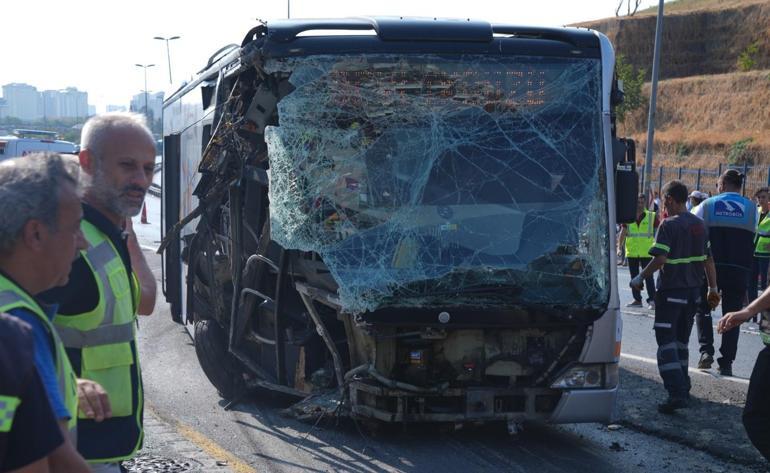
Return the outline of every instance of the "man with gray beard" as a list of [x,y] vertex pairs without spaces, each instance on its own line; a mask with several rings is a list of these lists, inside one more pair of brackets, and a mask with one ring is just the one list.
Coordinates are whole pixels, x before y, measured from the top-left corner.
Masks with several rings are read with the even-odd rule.
[[89,246],[73,264],[67,285],[43,294],[44,300],[59,304],[59,309],[54,321],[74,370],[78,376],[96,381],[107,391],[111,412],[101,412],[98,405],[81,411],[78,420],[78,450],[92,465],[95,472],[117,472],[122,470],[120,463],[133,457],[143,444],[143,394],[136,341],[136,315],[151,315],[155,303],[156,283],[131,226],[131,217],[139,214],[154,173],[155,152],[154,139],[142,116],[130,113],[110,113],[92,117],[83,127],[79,159],[84,179],[82,231]]

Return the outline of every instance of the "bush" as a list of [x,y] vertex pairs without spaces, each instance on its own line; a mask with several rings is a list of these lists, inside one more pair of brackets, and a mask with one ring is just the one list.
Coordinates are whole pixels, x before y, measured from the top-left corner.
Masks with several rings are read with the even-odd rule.
[[680,159],[680,160],[690,155],[691,151],[692,151],[689,145],[685,143],[679,142],[680,143],[676,143],[675,151],[676,155],[676,157]]
[[756,65],[756,57],[759,51],[759,42],[755,41],[746,47],[740,54],[737,62],[739,70],[743,72],[747,72],[753,69]]
[[734,165],[745,164],[752,165],[753,161],[746,153],[749,144],[753,142],[753,138],[749,137],[738,141],[732,144],[727,154],[727,161],[729,165]]
[[615,112],[618,121],[623,122],[626,114],[635,110],[641,107],[646,99],[642,93],[642,88],[646,73],[645,69],[636,70],[631,64],[627,62],[622,54],[618,54],[616,58],[615,70],[617,75],[617,79],[623,82],[624,96],[624,101],[620,105],[616,107]]

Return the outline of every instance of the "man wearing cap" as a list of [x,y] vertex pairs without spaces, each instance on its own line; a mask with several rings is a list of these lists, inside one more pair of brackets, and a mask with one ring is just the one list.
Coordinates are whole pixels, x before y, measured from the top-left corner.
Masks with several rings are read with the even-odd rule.
[[[704,274],[703,283],[701,290],[701,301],[697,306],[693,322],[695,323],[698,337],[700,358],[697,367],[700,369],[709,369],[713,363],[714,350],[713,327],[711,312],[711,308],[707,302],[708,284]],[[695,190],[690,193],[688,201],[691,213],[695,214],[698,207],[703,201],[709,198],[708,194],[701,191]]]

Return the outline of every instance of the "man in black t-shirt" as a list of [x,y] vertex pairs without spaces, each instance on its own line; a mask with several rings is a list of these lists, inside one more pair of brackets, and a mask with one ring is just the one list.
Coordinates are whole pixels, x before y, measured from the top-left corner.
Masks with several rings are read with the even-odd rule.
[[653,259],[630,284],[632,288],[641,288],[644,279],[660,269],[657,286],[654,327],[658,346],[657,361],[660,374],[669,398],[657,407],[661,413],[670,414],[689,405],[690,381],[688,371],[688,345],[691,322],[700,299],[700,289],[705,266],[709,286],[708,299],[712,307],[720,302],[716,287],[716,271],[710,255],[708,233],[703,221],[686,210],[687,187],[679,181],[671,181],[665,185],[662,191],[663,206],[669,216],[659,226],[653,246],[649,252]]
[[48,455],[65,443],[33,361],[33,341],[30,327],[16,318],[0,313],[0,473],[13,470],[20,472],[48,472]]

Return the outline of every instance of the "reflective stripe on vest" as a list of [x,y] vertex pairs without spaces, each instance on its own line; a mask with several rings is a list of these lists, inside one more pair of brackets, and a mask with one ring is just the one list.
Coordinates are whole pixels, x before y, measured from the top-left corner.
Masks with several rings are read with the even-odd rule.
[[20,405],[20,399],[16,397],[6,396],[0,396],[0,433],[5,433],[10,432],[17,407]]
[[54,361],[57,379],[64,403],[70,415],[67,425],[73,444],[76,440],[76,431],[78,403],[76,377],[61,341],[56,330],[41,307],[25,292],[10,280],[0,274],[0,312],[7,312],[14,309],[23,308],[36,316],[46,331],[50,341],[50,345],[53,349],[52,357]]
[[[141,445],[143,437],[142,422],[143,397],[135,341],[136,307],[138,303],[138,285],[129,276],[119,253],[107,236],[86,220],[80,226],[90,247],[81,253],[94,277],[99,297],[96,307],[87,313],[72,315],[57,315],[54,321],[65,345],[80,361],[80,376],[99,383],[107,391],[111,405],[113,417],[98,423],[89,423],[88,428],[81,429],[79,450],[88,461],[108,463],[131,459]],[[80,413],[81,420],[85,419],[84,413]],[[125,428],[128,421],[131,429]]]
[[762,257],[770,257],[770,214],[759,223],[757,230],[757,241],[755,247],[755,256]]
[[649,251],[654,242],[654,230],[655,212],[645,210],[643,219],[637,226],[636,222],[627,225],[628,232],[626,238],[626,256],[634,258],[645,257],[649,257]]

